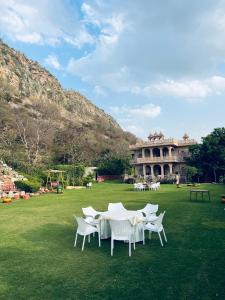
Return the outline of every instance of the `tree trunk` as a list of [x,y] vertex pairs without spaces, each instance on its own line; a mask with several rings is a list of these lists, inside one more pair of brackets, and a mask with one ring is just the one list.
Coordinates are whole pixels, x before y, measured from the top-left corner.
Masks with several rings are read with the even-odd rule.
[[217,169],[213,168],[214,180],[214,182],[217,182],[217,179],[216,170]]

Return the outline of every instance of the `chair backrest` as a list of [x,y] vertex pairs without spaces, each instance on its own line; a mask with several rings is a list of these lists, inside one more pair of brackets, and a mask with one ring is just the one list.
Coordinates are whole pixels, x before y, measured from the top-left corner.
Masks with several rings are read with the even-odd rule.
[[161,212],[160,214],[155,222],[155,225],[159,228],[161,225],[165,214],[165,210],[162,214]]
[[114,236],[114,237],[118,236],[119,237],[127,236],[128,237],[131,233],[133,229],[133,228],[129,220],[111,220],[109,221],[112,233]]
[[144,209],[144,212],[146,212],[146,214],[150,214],[155,213],[158,211],[159,206],[157,203],[156,205],[152,204],[147,204]]
[[108,211],[122,211],[126,210],[121,202],[117,202],[119,203],[109,203],[108,206]]
[[137,188],[140,189],[144,189],[144,185],[142,183],[138,183],[138,184]]
[[90,225],[86,222],[85,221],[82,217],[80,217],[74,216],[77,222],[78,226],[78,228],[77,229],[80,234],[85,234],[86,230],[90,227],[94,227]]
[[90,207],[82,208],[82,210],[84,215],[86,216],[90,216],[94,218],[95,218],[95,217],[98,213],[92,206],[88,206]]

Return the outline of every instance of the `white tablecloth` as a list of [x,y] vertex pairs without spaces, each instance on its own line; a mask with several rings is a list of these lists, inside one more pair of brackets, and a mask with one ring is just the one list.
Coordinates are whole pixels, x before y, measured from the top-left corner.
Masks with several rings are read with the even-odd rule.
[[100,217],[101,229],[101,239],[106,239],[110,237],[111,235],[111,231],[109,223],[109,220],[129,220],[133,226],[136,226],[135,235],[135,242],[143,241],[142,232],[143,234],[142,227],[142,222],[143,218],[141,213],[137,211],[125,210],[121,210],[117,211],[108,211],[101,213]]

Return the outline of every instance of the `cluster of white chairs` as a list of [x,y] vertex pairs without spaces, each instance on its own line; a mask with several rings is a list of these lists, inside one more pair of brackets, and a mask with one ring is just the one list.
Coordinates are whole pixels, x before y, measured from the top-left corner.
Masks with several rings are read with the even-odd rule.
[[142,183],[134,183],[134,190],[141,190],[142,191],[146,189],[146,185]]
[[[84,217],[75,217],[78,226],[77,227],[76,235],[75,236],[74,247],[76,247],[78,235],[83,236],[82,251],[84,250],[85,241],[86,235],[88,238],[88,242],[90,242],[91,233],[92,234],[98,233],[98,239],[99,247],[101,247],[101,222],[99,217],[102,213],[96,210],[90,206],[82,209]],[[151,238],[151,233],[154,232],[158,233],[161,245],[163,247],[163,242],[161,234],[162,231],[165,241],[167,242],[165,231],[162,223],[164,217],[165,211],[157,216],[156,214],[158,211],[159,205],[147,204],[143,209],[136,211],[142,214],[141,223],[142,221],[143,243],[145,245],[145,231],[149,231],[149,238]],[[113,256],[114,244],[114,240],[124,241],[128,242],[129,248],[129,256],[131,256],[131,247],[132,243],[135,251],[135,225],[133,226],[129,220],[109,220],[111,231],[111,256]],[[123,212],[127,210],[120,201],[119,203],[109,203],[108,207],[108,211],[115,212]]]
[[139,191],[143,191],[148,189],[151,190],[155,191],[159,189],[160,187],[160,182],[152,182],[150,183],[134,183],[134,190]]
[[157,190],[160,188],[160,182],[155,182],[157,183],[151,182],[148,186],[150,190],[156,191]]

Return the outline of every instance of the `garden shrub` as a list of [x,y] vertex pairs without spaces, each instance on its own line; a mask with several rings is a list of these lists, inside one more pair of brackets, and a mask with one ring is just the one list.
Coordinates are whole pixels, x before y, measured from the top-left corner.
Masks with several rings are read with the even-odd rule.
[[93,182],[93,176],[91,175],[89,175],[83,178],[83,185],[85,186],[88,184],[86,183]]
[[41,185],[40,181],[34,180],[25,180],[27,181],[23,180],[25,181],[17,181],[15,182],[16,188],[22,191],[25,191],[27,193],[34,193],[38,191],[41,186]]

